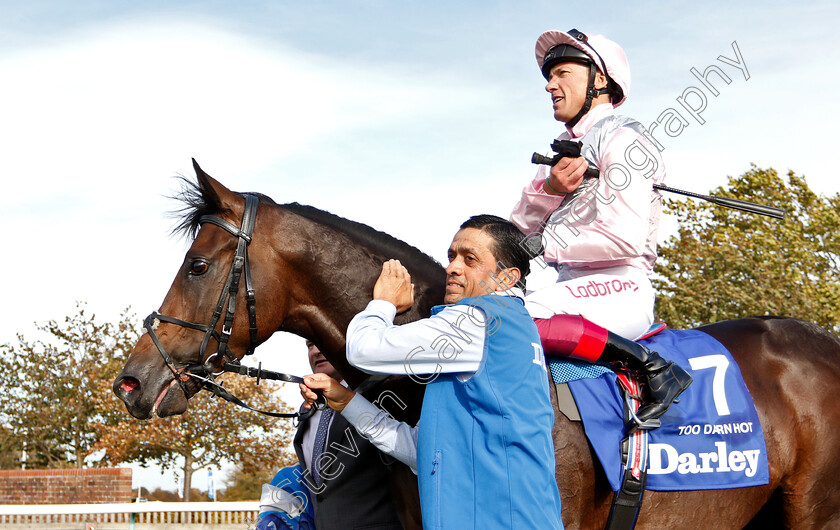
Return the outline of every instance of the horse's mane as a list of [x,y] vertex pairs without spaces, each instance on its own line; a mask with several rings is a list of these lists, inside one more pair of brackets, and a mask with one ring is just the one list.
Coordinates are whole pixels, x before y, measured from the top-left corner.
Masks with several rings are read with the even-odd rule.
[[279,207],[334,230],[342,232],[361,245],[367,248],[375,249],[385,257],[400,259],[406,263],[411,263],[415,265],[428,266],[430,271],[438,278],[442,277],[439,263],[427,254],[413,246],[384,232],[375,229],[368,225],[347,219],[315,207],[294,202],[280,205]]
[[[261,204],[278,207],[336,231],[343,233],[364,247],[373,249],[385,257],[399,259],[405,263],[410,263],[437,278],[441,277],[441,265],[430,256],[415,247],[384,232],[379,231],[365,224],[347,219],[312,206],[296,203],[278,204],[265,194],[249,192],[247,194],[257,196]],[[194,238],[198,231],[201,217],[205,215],[216,215],[224,212],[204,194],[198,184],[184,177],[180,177],[182,189],[176,195],[169,197],[182,202],[183,206],[169,214],[178,220],[171,232],[175,235],[182,235]],[[246,194],[236,192],[241,196]]]

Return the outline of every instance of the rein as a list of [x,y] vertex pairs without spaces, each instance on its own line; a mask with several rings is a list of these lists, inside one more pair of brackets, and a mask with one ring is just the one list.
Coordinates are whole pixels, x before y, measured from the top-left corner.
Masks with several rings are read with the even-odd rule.
[[[245,195],[246,204],[240,228],[216,216],[206,215],[199,219],[200,223],[210,223],[220,227],[238,239],[237,247],[227,279],[210,322],[206,325],[190,322],[153,312],[144,320],[143,329],[149,335],[174,377],[170,386],[178,382],[186,397],[191,396],[185,384],[191,378],[199,381],[202,389],[206,389],[221,398],[245,408],[272,417],[305,419],[314,412],[315,406],[304,412],[286,413],[277,413],[256,409],[244,403],[214,381],[215,377],[227,372],[256,377],[258,385],[261,378],[293,383],[303,383],[303,379],[297,376],[264,370],[245,366],[232,354],[228,344],[232,329],[240,280],[244,270],[249,325],[250,343],[245,355],[254,353],[257,340],[257,330],[255,296],[248,258],[247,248],[253,233],[259,199],[252,195]],[[209,356],[203,363],[177,368],[175,362],[163,346],[155,332],[160,322],[166,322],[205,333],[199,349],[199,360],[203,359],[210,337],[218,342],[218,351]],[[213,372],[212,359],[220,354],[226,359],[220,372]],[[221,332],[215,331],[223,312],[224,316]]]

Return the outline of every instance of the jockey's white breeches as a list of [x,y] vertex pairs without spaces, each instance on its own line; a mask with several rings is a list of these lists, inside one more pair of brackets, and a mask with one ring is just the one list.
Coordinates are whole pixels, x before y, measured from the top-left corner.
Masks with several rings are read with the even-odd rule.
[[655,299],[655,293],[648,275],[643,271],[635,267],[622,265],[592,270],[588,269],[571,269],[567,267],[560,268],[557,283],[526,294],[525,307],[533,318],[548,318],[556,314],[571,314],[580,315],[612,332],[632,340],[645,333],[653,322],[653,311]]

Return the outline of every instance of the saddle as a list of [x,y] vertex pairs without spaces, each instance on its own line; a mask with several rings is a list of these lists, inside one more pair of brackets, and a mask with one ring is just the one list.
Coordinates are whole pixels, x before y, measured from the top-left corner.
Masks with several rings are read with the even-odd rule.
[[707,334],[697,330],[670,330],[663,324],[655,324],[638,342],[688,369],[695,381],[660,419],[661,427],[653,429],[638,429],[630,419],[639,406],[639,386],[630,373],[617,373],[608,367],[565,358],[547,357],[560,411],[570,420],[583,422],[586,434],[615,494],[608,529],[633,528],[645,490],[674,491],[732,488],[763,485],[770,481],[763,433],[755,407],[736,363],[724,346]]

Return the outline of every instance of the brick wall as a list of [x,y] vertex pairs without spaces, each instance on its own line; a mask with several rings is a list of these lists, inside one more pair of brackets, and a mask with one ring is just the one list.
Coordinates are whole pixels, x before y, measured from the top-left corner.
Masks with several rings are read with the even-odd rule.
[[0,504],[69,504],[92,503],[112,503],[131,502],[132,469],[127,468],[94,468],[90,469],[44,470],[0,470]]

